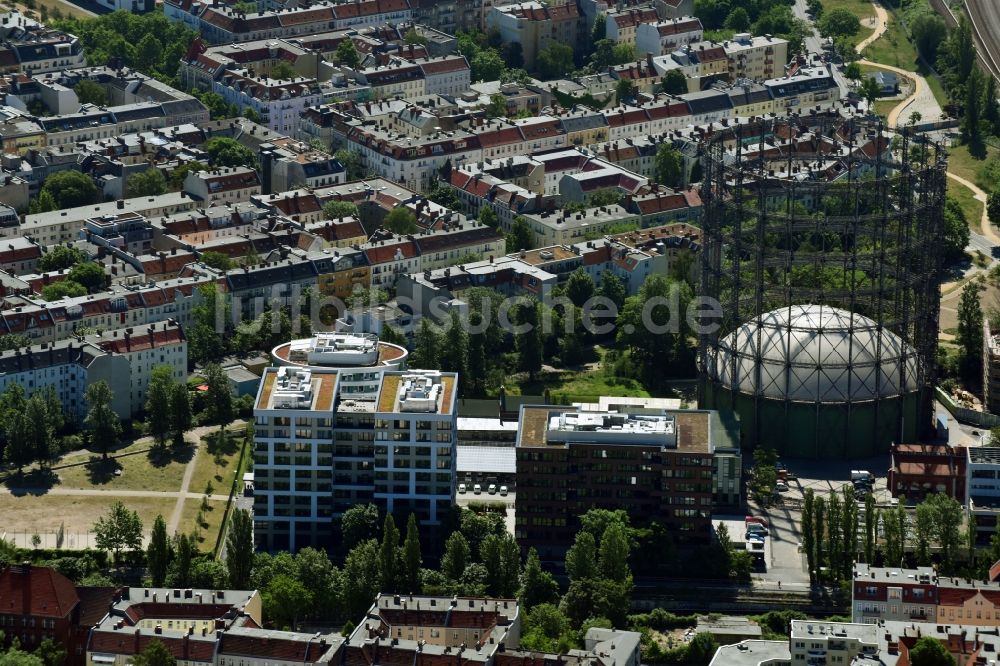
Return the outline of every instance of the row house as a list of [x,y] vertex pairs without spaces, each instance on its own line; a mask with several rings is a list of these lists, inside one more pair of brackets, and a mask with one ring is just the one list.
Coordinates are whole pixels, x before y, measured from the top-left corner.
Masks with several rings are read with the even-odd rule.
[[636,54],[640,56],[645,55],[662,56],[690,43],[702,41],[704,36],[703,26],[697,17],[683,17],[668,20],[639,23],[635,28],[634,43]]

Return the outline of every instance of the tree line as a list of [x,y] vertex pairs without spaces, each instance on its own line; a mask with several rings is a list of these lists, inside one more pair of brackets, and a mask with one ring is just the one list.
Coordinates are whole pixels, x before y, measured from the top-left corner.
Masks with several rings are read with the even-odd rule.
[[[594,344],[612,339],[621,351],[608,352],[612,372],[618,376],[635,378],[647,386],[658,387],[669,377],[688,376],[693,369],[694,355],[691,332],[686,321],[680,322],[677,332],[660,333],[646,325],[647,316],[658,326],[670,322],[671,313],[666,305],[646,305],[675,300],[682,315],[693,297],[693,290],[686,280],[689,263],[681,262],[672,276],[653,275],[646,279],[636,295],[629,297],[621,280],[609,271],[603,272],[599,288],[591,276],[581,269],[571,274],[566,283],[553,288],[547,301],[524,296],[509,312],[509,319],[521,332],[513,333],[499,325],[501,305],[507,298],[489,288],[473,287],[462,294],[469,305],[468,326],[464,326],[456,311],[439,324],[424,316],[414,335],[412,352],[408,361],[409,367],[458,372],[462,380],[460,391],[463,396],[482,396],[496,391],[514,373],[525,373],[528,383],[534,382],[544,362],[559,367],[572,367],[595,359]],[[591,309],[595,324],[613,322],[610,332],[599,335],[587,327],[582,307],[595,297],[602,297],[615,306],[613,311],[600,304]]]
[[[841,493],[832,493],[827,497],[817,496],[811,488],[805,491],[801,523],[802,543],[811,580],[837,583],[852,580],[854,561],[861,561],[878,566],[895,567],[936,565],[943,575],[955,575],[961,570],[976,570],[976,528],[974,520],[969,520],[963,530],[964,512],[958,500],[939,493],[931,493],[917,505],[912,516],[903,505],[885,509],[876,508],[873,496],[869,493],[860,508],[851,485],[845,485]],[[1000,556],[1000,534],[993,538],[996,554]]]

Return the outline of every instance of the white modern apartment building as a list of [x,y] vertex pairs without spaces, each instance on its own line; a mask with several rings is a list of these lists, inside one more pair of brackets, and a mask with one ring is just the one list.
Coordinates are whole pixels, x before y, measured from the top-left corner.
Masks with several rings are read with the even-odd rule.
[[259,548],[274,550],[331,544],[337,517],[357,503],[374,502],[383,511],[393,513],[403,520],[413,511],[422,525],[438,525],[454,502],[455,444],[457,437],[456,401],[457,374],[434,371],[401,371],[370,367],[344,369],[279,367],[265,370],[255,405],[255,531]]

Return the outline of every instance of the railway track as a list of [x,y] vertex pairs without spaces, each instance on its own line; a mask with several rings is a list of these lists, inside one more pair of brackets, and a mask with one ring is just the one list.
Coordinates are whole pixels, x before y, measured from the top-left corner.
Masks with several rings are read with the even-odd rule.
[[[980,60],[989,72],[995,77],[1000,79],[1000,4],[995,0],[963,0],[963,5],[971,21],[973,34]],[[945,17],[951,15],[952,20],[957,24],[954,16],[943,0],[932,0],[932,6],[940,13],[939,4],[945,4]]]

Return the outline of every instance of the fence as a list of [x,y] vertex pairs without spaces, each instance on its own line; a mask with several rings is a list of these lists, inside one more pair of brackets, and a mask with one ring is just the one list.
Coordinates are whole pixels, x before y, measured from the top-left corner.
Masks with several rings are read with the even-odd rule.
[[982,412],[962,407],[956,404],[948,394],[939,388],[935,387],[936,396],[938,400],[951,414],[954,418],[960,422],[972,425],[986,429],[1000,426],[1000,415],[993,414],[988,412]]

